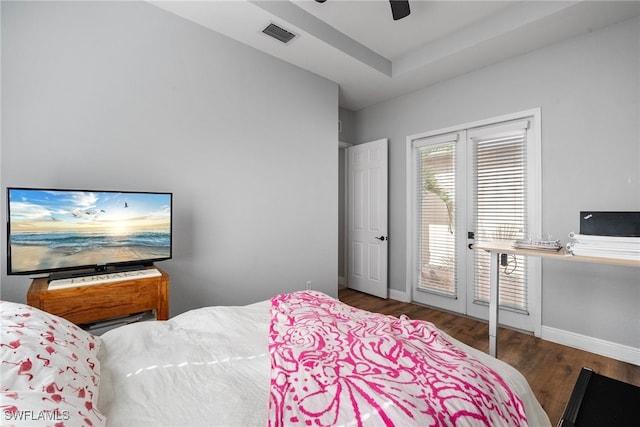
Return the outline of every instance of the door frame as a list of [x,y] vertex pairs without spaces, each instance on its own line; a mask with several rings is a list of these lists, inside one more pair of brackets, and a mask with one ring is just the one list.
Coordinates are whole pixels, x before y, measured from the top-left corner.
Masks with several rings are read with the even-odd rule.
[[342,248],[343,252],[342,260],[345,271],[338,271],[338,289],[347,288],[348,268],[348,215],[348,175],[349,171],[348,164],[347,151],[346,149],[354,145],[354,144],[343,141],[339,141],[338,153],[339,151],[339,161],[340,159],[340,154],[343,153],[342,165],[343,171],[343,181],[338,183],[342,188],[343,192],[343,196],[339,203],[343,206],[342,229],[338,232],[342,234],[342,238],[339,244]]

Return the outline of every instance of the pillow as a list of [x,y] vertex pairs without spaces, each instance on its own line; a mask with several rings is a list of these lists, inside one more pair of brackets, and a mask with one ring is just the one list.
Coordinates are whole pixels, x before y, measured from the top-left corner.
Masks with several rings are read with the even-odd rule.
[[0,369],[2,380],[0,391],[3,426],[6,421],[11,425],[48,426],[104,426],[106,419],[96,408],[100,375],[100,366],[97,354],[101,345],[100,338],[89,334],[67,320],[23,304],[0,301]]

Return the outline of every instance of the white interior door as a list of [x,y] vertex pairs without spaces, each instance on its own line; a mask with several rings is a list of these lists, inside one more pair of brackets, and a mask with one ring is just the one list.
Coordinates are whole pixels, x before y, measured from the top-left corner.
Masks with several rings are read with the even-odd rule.
[[387,280],[388,246],[388,234],[387,213],[388,143],[387,139],[379,140],[353,146],[347,149],[348,165],[348,269],[347,286],[352,289],[368,293],[383,298],[387,298],[388,288]]

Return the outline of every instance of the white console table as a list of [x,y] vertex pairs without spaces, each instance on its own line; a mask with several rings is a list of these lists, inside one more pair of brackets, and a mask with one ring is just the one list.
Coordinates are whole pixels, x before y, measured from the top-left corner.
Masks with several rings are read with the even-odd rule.
[[471,246],[474,249],[487,251],[491,253],[490,276],[489,327],[489,354],[496,358],[497,352],[497,338],[499,303],[499,278],[500,258],[501,254],[509,254],[527,256],[533,256],[563,260],[596,263],[613,264],[627,266],[640,267],[640,261],[626,260],[609,258],[577,256],[566,253],[564,247],[557,251],[529,249],[521,249],[512,247],[514,241],[492,241],[490,242],[480,242]]

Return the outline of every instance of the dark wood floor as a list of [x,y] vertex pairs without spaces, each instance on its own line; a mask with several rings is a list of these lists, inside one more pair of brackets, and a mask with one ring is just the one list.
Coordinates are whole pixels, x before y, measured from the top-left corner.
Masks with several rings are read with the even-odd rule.
[[[640,386],[640,366],[622,362],[602,356],[536,338],[532,335],[499,327],[498,346],[498,358],[516,368],[526,377],[538,399],[554,426],[558,423],[579,373],[582,367],[589,367],[599,374]],[[396,316],[404,314],[413,319],[428,320],[450,335],[468,345],[483,351],[488,352],[488,323],[414,304],[379,298],[348,289],[340,289],[338,298],[347,304],[364,310]]]

